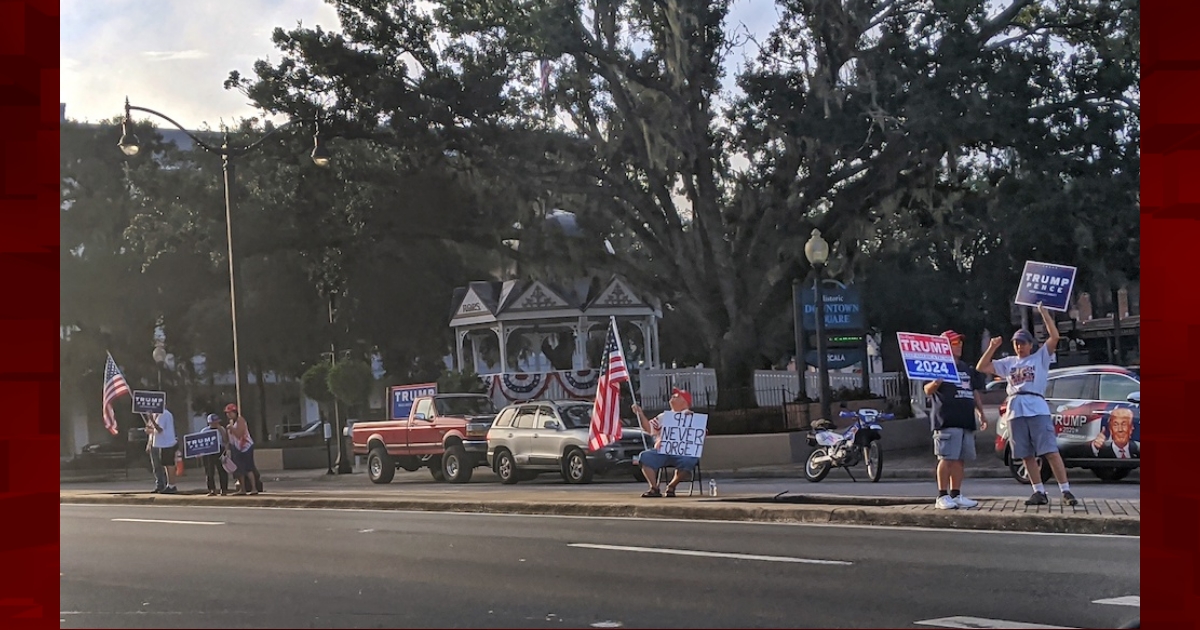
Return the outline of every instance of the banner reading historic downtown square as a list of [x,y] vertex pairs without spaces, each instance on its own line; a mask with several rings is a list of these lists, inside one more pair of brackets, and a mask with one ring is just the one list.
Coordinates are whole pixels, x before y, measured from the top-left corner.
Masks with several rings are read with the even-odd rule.
[[899,332],[897,336],[906,372],[910,379],[929,381],[938,379],[953,383],[960,383],[960,378],[949,340],[944,336]]
[[1068,310],[1070,296],[1076,274],[1076,267],[1031,261],[1026,261],[1018,290],[1014,302],[1019,305],[1036,306],[1039,301],[1049,310],[1064,312]]

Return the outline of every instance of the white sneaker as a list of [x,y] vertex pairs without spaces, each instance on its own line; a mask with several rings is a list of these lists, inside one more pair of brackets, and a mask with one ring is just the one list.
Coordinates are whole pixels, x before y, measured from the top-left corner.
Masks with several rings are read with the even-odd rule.
[[978,501],[976,501],[966,497],[965,495],[960,494],[958,497],[951,499],[956,503],[958,507],[965,508],[971,508],[975,507],[979,505]]
[[944,495],[937,498],[934,506],[938,509],[956,509],[960,506],[948,495]]

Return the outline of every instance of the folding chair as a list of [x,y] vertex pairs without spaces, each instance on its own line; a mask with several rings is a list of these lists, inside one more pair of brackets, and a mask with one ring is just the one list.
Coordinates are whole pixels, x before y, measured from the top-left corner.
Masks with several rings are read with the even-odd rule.
[[[697,484],[699,484],[699,494],[703,496],[702,472],[700,463],[698,461],[696,465],[692,470],[689,485],[688,497],[693,496],[693,492],[697,490]],[[674,466],[668,465],[658,469],[658,477],[657,481],[660,487],[667,484],[673,476]],[[671,475],[666,474],[669,468],[672,472]]]

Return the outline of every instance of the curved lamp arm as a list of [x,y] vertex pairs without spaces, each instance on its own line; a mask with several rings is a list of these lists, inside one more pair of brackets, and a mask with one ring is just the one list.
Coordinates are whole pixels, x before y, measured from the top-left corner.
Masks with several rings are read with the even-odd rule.
[[[325,156],[329,155],[320,142],[320,120],[315,118],[302,118],[290,120],[272,129],[256,141],[244,147],[230,147],[227,142],[219,147],[206,143],[169,116],[155,110],[130,104],[127,97],[125,104],[125,119],[123,123],[123,127],[131,123],[131,111],[139,111],[151,114],[165,120],[187,135],[196,145],[209,152],[227,158],[244,156],[257,148],[276,133],[296,124],[307,123],[313,123],[316,129],[315,137],[314,162],[318,159],[318,152],[322,152]],[[121,145],[126,146],[127,129],[123,131]],[[132,142],[136,144],[136,137]],[[326,156],[325,162],[329,161]]]

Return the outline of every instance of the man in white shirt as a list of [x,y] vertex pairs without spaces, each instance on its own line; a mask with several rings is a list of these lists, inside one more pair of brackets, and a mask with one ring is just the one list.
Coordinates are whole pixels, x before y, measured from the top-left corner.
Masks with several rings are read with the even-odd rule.
[[170,411],[164,408],[164,412],[160,414],[147,414],[146,429],[150,439],[150,444],[157,454],[157,460],[162,472],[155,470],[156,479],[160,479],[165,476],[165,487],[156,487],[155,492],[167,494],[174,494],[178,492],[175,484],[174,471],[176,462],[177,440],[173,416]]

